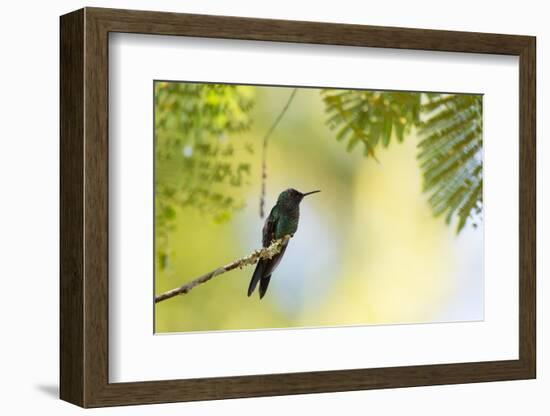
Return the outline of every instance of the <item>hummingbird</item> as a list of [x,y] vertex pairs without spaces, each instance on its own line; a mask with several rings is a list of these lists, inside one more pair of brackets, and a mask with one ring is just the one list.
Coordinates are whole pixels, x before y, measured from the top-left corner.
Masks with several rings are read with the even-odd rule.
[[[262,231],[262,241],[263,247],[267,247],[275,240],[282,238],[287,235],[293,236],[298,227],[299,217],[299,209],[300,203],[305,196],[320,192],[320,190],[302,193],[293,188],[289,188],[281,192],[274,207],[271,209],[270,213],[265,222]],[[280,262],[288,245],[288,240],[282,247],[279,253],[269,259],[260,259],[257,264],[248,288],[248,296],[251,296],[259,281],[259,295],[261,300],[266,292],[273,272]]]

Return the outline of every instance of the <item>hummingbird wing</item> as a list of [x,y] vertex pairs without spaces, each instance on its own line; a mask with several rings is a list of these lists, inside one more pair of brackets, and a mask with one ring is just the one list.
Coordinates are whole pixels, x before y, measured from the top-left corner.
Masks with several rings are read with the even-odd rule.
[[287,246],[288,242],[281,247],[280,252],[276,255],[269,259],[262,260],[263,264],[262,275],[260,280],[259,293],[260,299],[262,299],[266,292],[270,281],[271,275],[280,262],[283,256]]
[[277,225],[278,218],[278,214],[275,205],[271,211],[264,224],[262,231],[262,239],[263,247],[268,247],[272,242],[275,238],[275,233]]
[[[270,259],[260,259],[257,264],[248,288],[248,297],[252,294],[256,286],[260,280],[267,280],[262,296],[265,294],[271,273],[276,265],[273,261],[283,253],[286,247],[283,247],[280,254]],[[276,206],[272,208],[272,209],[264,224],[262,231],[262,241],[263,247],[268,247],[275,238],[275,234],[278,218]],[[260,288],[261,290],[262,285],[261,283]]]

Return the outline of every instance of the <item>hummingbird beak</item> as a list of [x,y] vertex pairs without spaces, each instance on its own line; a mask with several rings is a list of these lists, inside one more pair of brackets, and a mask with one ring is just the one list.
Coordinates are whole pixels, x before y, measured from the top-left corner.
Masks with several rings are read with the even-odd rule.
[[302,194],[302,198],[308,195],[309,195],[321,192],[320,190],[316,190],[314,191],[313,191],[305,193]]

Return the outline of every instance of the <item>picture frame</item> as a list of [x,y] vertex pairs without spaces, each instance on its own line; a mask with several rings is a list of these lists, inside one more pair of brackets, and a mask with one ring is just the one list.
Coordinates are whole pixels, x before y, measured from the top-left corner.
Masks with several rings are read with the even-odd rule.
[[[312,393],[528,379],[536,378],[536,147],[536,39],[526,36],[322,23],[95,8],[84,8],[62,16],[60,20],[60,265],[60,398],[83,407],[96,407]],[[114,383],[109,382],[109,154],[108,106],[109,86],[109,32],[228,39],[467,53],[509,55],[519,57],[519,271],[519,359],[513,360],[419,365],[322,371]]]

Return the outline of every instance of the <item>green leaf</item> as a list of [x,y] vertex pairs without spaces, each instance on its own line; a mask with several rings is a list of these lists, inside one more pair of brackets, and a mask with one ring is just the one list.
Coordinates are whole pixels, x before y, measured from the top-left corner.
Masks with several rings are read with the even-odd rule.
[[382,143],[384,147],[388,147],[388,146],[390,142],[392,131],[393,121],[390,117],[385,117],[384,120],[384,129],[382,137]]
[[354,137],[348,142],[347,149],[346,147],[347,152],[350,152],[359,144],[360,140],[358,137]]

